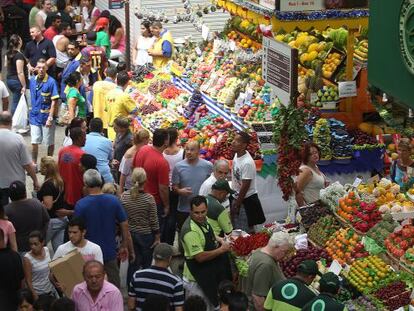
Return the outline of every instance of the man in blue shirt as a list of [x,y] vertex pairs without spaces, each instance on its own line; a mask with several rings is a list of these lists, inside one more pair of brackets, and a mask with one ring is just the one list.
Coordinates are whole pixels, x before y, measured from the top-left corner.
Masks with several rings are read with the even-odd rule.
[[60,92],[62,101],[65,102],[66,100],[65,87],[66,89],[66,80],[69,75],[75,71],[76,71],[80,64],[80,60],[81,56],[79,44],[75,41],[70,41],[67,47],[67,52],[70,58],[70,60],[66,66],[62,73],[61,80],[61,87]]
[[29,59],[29,63],[28,65],[30,75],[35,75],[36,64],[39,59],[45,59],[48,67],[48,74],[54,77],[54,72],[56,60],[56,50],[53,42],[45,38],[44,37],[39,27],[35,26],[30,29],[30,35],[32,38],[32,40],[28,42],[25,48],[24,53],[25,57]]
[[36,69],[39,75],[31,77],[30,82],[31,105],[32,107],[29,116],[29,121],[31,129],[32,157],[35,164],[37,163],[38,151],[38,145],[43,141],[48,148],[47,153],[49,156],[53,156],[54,151],[55,129],[55,116],[57,115],[59,94],[56,81],[46,73],[48,69],[47,62],[43,59],[39,59],[37,62]]
[[103,129],[103,121],[99,118],[93,118],[89,124],[89,128],[90,132],[86,138],[86,143],[83,149],[86,153],[91,154],[95,156],[97,160],[97,169],[104,179],[105,183],[114,183],[113,177],[111,173],[110,166],[110,162],[113,158],[112,143],[110,140],[102,135]]
[[[104,194],[101,189],[102,185],[101,175],[95,169],[89,169],[84,174],[83,179],[88,195],[77,202],[75,206],[74,216],[82,218],[86,224],[87,232],[85,237],[90,241],[99,245],[102,250],[105,269],[108,277],[108,281],[120,288],[120,283],[119,268],[117,262],[117,256],[123,261],[128,260],[128,226],[127,217],[124,209],[118,198],[111,194]],[[116,228],[118,223],[121,229],[122,241],[118,254],[117,253]],[[134,260],[133,252],[130,257]]]

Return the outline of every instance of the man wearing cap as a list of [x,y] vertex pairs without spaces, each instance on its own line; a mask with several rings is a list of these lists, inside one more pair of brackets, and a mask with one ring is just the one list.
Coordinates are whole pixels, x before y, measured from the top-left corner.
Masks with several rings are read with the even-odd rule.
[[109,19],[105,17],[101,17],[96,21],[95,28],[96,34],[96,38],[95,45],[98,46],[102,47],[105,49],[106,55],[108,59],[110,58],[111,48],[111,44],[108,32],[109,26]]
[[221,281],[232,279],[229,262],[228,253],[230,249],[230,244],[220,238],[215,236],[212,228],[207,221],[207,202],[205,197],[196,195],[190,202],[190,217],[187,218],[182,227],[180,233],[180,240],[183,245],[185,260],[183,275],[186,292],[186,296],[198,295],[203,297],[208,305],[208,310],[214,310],[219,306],[218,295],[218,287]]
[[313,281],[317,274],[319,274],[317,263],[312,260],[305,260],[297,267],[297,274],[293,277],[276,283],[270,290],[265,301],[264,306],[264,310],[277,311],[281,310],[286,311],[299,311],[310,301],[315,297],[314,292],[308,287]]
[[223,237],[225,233],[226,234],[230,234],[232,232],[233,228],[230,218],[229,211],[224,208],[222,204],[227,198],[227,194],[233,194],[236,192],[231,189],[227,180],[217,180],[212,186],[211,193],[206,196],[207,204],[208,208],[207,217],[208,222],[213,229],[215,235]]
[[328,272],[321,276],[320,282],[320,294],[304,306],[302,310],[307,311],[347,311],[347,308],[341,303],[336,300],[334,296],[338,294],[340,287],[340,281],[337,275],[331,272]]
[[89,31],[86,36],[87,46],[81,50],[82,57],[83,57],[91,61],[91,65],[93,69],[99,71],[100,75],[103,76],[103,74],[108,65],[108,56],[107,56],[104,48],[96,45],[97,33],[94,31]]
[[140,311],[148,295],[156,294],[166,296],[170,301],[170,310],[180,311],[183,310],[184,296],[183,284],[180,278],[172,273],[168,270],[173,254],[173,247],[166,243],[160,243],[155,248],[153,254],[154,263],[149,269],[140,270],[135,272],[129,285],[128,309]]

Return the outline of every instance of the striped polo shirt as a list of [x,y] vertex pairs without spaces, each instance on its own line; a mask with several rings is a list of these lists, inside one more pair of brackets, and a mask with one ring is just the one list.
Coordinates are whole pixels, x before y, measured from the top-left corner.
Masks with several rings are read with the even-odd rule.
[[167,269],[155,266],[151,266],[149,269],[140,270],[135,272],[130,283],[129,297],[134,297],[136,300],[136,311],[141,311],[143,303],[148,295],[155,294],[162,295],[168,297],[170,301],[170,309],[174,310],[175,307],[184,305],[184,295],[183,284],[181,279],[173,274]]

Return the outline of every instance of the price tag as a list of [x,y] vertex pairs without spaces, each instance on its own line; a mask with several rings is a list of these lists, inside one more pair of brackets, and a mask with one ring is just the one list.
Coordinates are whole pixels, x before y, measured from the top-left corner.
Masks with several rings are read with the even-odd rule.
[[338,82],[339,97],[342,98],[350,97],[354,97],[358,95],[357,94],[356,81],[345,81],[343,82]]
[[329,269],[328,272],[332,272],[337,275],[339,276],[340,272],[342,271],[342,267],[337,260],[333,260]]
[[202,53],[201,49],[197,46],[195,49],[196,54],[199,56],[203,55],[202,54]]
[[357,177],[354,181],[355,182],[351,185],[355,188],[356,188],[361,184],[363,180],[362,179]]
[[209,32],[209,30],[208,25],[207,27],[204,23],[202,26],[202,38],[206,41],[208,40]]
[[235,51],[236,47],[236,45],[235,41],[231,40],[230,40],[229,44],[229,48],[231,51]]
[[311,93],[311,99],[310,97],[311,104],[317,103],[316,102],[318,99],[317,93]]
[[380,179],[379,180],[379,175],[376,175],[368,179],[368,184],[371,184],[378,183]]
[[220,40],[216,39],[213,42],[213,51],[216,55],[219,51],[220,47]]
[[248,88],[247,89],[246,93],[246,97],[245,101],[246,103],[251,101],[253,96],[254,92],[252,89]]

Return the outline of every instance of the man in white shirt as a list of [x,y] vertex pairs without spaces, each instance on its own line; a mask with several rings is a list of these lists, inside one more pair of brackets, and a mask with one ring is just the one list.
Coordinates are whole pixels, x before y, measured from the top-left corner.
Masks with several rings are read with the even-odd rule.
[[53,260],[59,257],[62,257],[76,248],[80,253],[85,261],[85,262],[93,260],[103,263],[103,255],[100,246],[92,242],[85,239],[86,227],[84,221],[80,218],[75,217],[71,219],[68,225],[68,233],[70,241],[64,244],[60,245],[53,256]]
[[[199,195],[206,196],[211,193],[212,187],[213,184],[218,180],[223,180],[227,178],[225,177],[229,174],[230,170],[229,164],[227,160],[222,159],[220,160],[215,161],[213,168],[213,172],[208,179],[207,178],[201,186],[199,191]],[[225,208],[229,207],[229,201],[227,198],[222,204]]]
[[4,82],[0,80],[0,97],[2,101],[2,110],[4,111],[8,111],[9,101],[9,93],[6,86]]
[[[254,226],[265,222],[265,218],[261,204],[257,194],[256,183],[256,167],[253,158],[247,150],[247,147],[251,139],[250,135],[245,132],[238,132],[235,136],[232,142],[232,148],[235,153],[232,169],[232,188],[237,191],[237,197],[234,198],[232,202],[231,209],[233,224],[234,228],[246,230],[249,232],[254,232]],[[244,219],[244,213],[247,219]]]

